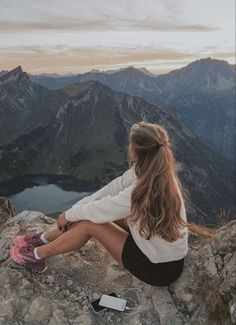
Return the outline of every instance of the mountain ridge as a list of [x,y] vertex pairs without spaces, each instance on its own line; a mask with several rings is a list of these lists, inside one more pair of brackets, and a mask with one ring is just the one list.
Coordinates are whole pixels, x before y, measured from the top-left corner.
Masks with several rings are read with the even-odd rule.
[[[234,128],[235,112],[235,68],[225,60],[221,60],[209,58],[202,58],[183,67],[155,77],[148,76],[133,67],[128,67],[110,74],[102,73],[86,73],[71,77],[59,78],[55,80],[48,78],[41,79],[43,84],[53,88],[74,82],[82,82],[90,80],[98,80],[114,90],[123,92],[133,96],[139,96],[153,103],[166,108],[175,112],[185,125],[206,144],[217,150],[225,156],[233,161],[236,159],[235,132]],[[40,82],[39,78],[36,82]]]
[[64,93],[62,97],[62,92],[57,90],[52,91],[45,87],[36,83],[32,82],[27,73],[22,71],[21,65],[1,77],[0,78],[0,112],[1,116],[0,125],[0,145],[5,145],[12,142],[20,136],[28,133],[36,127],[47,125],[50,118],[54,115],[56,108],[54,104],[57,103],[62,103],[67,99]]
[[18,66],[12,70],[11,71],[7,71],[4,75],[0,76],[1,77],[0,80],[1,80],[0,82],[3,84],[10,81],[17,80],[21,75],[21,77],[26,76],[24,77],[28,78],[28,76],[26,72],[23,72],[22,68],[20,65]]
[[[104,179],[108,182],[123,172],[128,168],[127,159],[128,138],[129,130],[133,123],[142,120],[158,123],[166,127],[173,142],[173,149],[176,156],[178,167],[182,171],[181,176],[186,187],[191,193],[192,202],[189,206],[189,210],[192,217],[202,221],[214,222],[214,215],[213,208],[227,207],[234,212],[233,188],[232,177],[233,165],[216,152],[204,144],[186,128],[173,112],[151,103],[140,97],[136,97],[120,92],[115,91],[98,81],[90,81],[83,83],[75,84],[69,88],[60,90],[63,101],[58,106],[54,105],[54,110],[47,124],[36,127],[27,134],[21,135],[11,143],[0,147],[1,156],[0,161],[0,183],[6,182],[13,178],[28,175],[40,175],[70,176],[81,181],[90,182],[98,186],[103,186]],[[204,220],[207,213],[211,216],[209,220]],[[12,162],[9,166],[8,161]]]

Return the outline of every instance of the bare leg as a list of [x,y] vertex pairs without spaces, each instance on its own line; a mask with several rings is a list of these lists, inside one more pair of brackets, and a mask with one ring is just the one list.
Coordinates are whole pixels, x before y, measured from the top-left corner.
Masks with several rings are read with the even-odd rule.
[[[63,234],[64,233],[57,228],[57,224],[53,224],[49,229],[44,232],[44,237],[50,242],[57,238]],[[79,223],[79,220],[78,222],[74,222],[69,225],[68,228],[69,229],[73,227]]]
[[92,236],[98,240],[112,255],[118,262],[120,264],[123,266],[121,255],[122,255],[123,246],[128,235],[128,232],[113,222],[109,222],[101,224],[94,223],[90,221],[86,220],[82,220],[77,225],[63,233],[56,239],[49,243],[43,246],[38,247],[37,250],[38,255],[42,258],[46,258],[78,249],[85,245],[85,244],[90,238]]
[[[58,229],[56,224],[54,224],[45,232],[44,233],[44,237],[50,242],[54,240],[63,234],[63,232]],[[125,222],[125,218],[114,221],[114,222],[122,228],[126,230],[128,230],[128,227]],[[71,223],[68,227],[68,231],[70,229],[79,223],[80,221],[76,222]]]

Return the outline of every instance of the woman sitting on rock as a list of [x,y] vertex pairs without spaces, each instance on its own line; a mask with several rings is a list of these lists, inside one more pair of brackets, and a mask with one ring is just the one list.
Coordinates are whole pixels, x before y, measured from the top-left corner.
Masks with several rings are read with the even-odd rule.
[[98,240],[111,254],[116,261],[140,280],[152,285],[167,285],[177,280],[183,271],[184,259],[188,250],[188,223],[186,219],[186,212],[184,203],[185,193],[177,175],[174,158],[171,149],[171,144],[167,130],[160,125],[141,121],[133,125],[130,130],[129,139],[128,155],[129,169],[96,192],[82,199],[66,211],[59,215],[57,222],[57,228],[53,227],[44,233],[34,234],[30,236],[16,236],[10,250],[11,259],[17,263],[30,268],[32,271],[42,273],[47,269],[47,259],[52,256],[79,249],[92,237]]

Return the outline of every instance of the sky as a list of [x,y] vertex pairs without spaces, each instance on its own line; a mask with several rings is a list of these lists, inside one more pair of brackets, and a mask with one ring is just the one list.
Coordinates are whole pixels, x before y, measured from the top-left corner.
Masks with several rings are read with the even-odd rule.
[[60,74],[75,73],[83,73],[93,69],[104,70],[110,70],[133,66],[137,68],[145,67],[150,71],[157,74],[165,73],[182,67],[198,59],[210,57],[227,61],[235,65],[235,0],[84,0],[0,0],[0,70],[10,70],[21,64],[23,70],[29,73],[56,73]]

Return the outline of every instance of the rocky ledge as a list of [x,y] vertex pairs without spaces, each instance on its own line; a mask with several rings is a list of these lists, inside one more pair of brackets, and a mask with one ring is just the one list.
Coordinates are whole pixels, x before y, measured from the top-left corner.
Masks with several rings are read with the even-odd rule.
[[[9,201],[4,201],[9,210],[9,217],[6,221],[5,209],[0,209],[0,220],[3,224],[0,235],[0,324],[48,324],[52,325],[77,324],[87,325],[92,324],[133,324],[137,325],[180,324],[236,324],[236,314],[236,270],[235,266],[236,256],[236,219],[217,229],[212,237],[201,236],[189,231],[189,250],[185,260],[184,270],[180,278],[169,286],[156,287],[148,285],[134,277],[126,270],[119,266],[109,253],[93,237],[82,249],[66,254],[53,257],[49,260],[48,270],[42,274],[32,274],[24,268],[15,268],[9,258],[9,249],[11,238],[17,234],[28,233],[44,230],[56,221],[39,212],[25,211],[15,216],[10,208]],[[116,311],[105,311],[99,316],[90,311],[89,301],[99,298],[101,294],[110,292],[123,293],[128,300],[128,305],[133,308],[123,313]],[[128,291],[128,287],[135,289]]]

